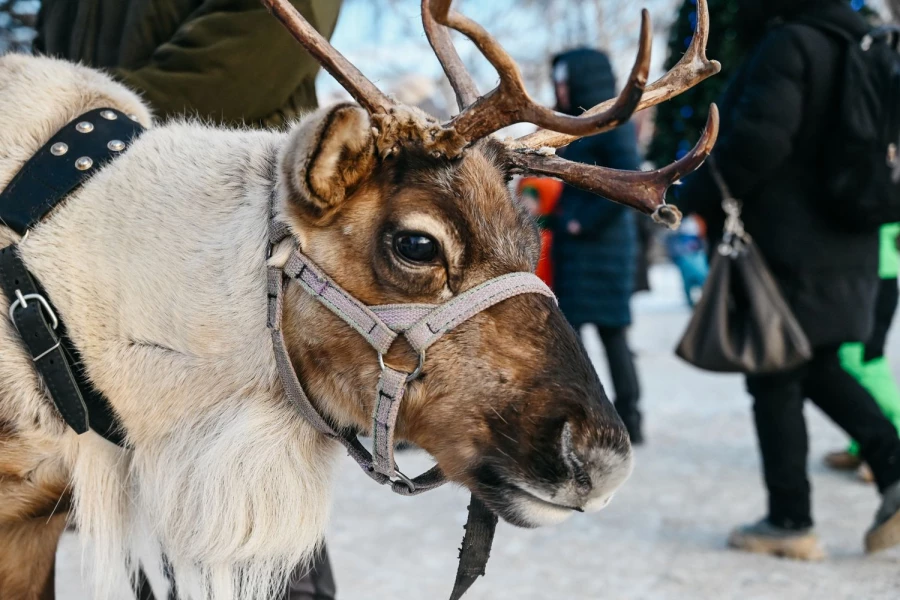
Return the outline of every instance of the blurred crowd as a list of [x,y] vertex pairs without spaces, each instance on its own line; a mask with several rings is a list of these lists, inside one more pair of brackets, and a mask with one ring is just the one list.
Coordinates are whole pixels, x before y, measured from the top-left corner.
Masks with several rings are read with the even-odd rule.
[[[678,354],[700,368],[746,374],[769,501],[765,516],[733,530],[728,543],[738,549],[814,561],[825,556],[814,529],[807,469],[808,442],[802,406],[808,398],[855,440],[846,450],[836,450],[824,459],[834,469],[859,469],[860,477],[876,484],[884,503],[865,539],[869,552],[900,543],[900,406],[896,381],[884,353],[885,339],[897,306],[897,206],[900,196],[896,149],[900,136],[898,82],[897,31],[866,20],[860,13],[861,4],[838,0],[745,0],[736,2],[737,43],[743,56],[718,99],[723,117],[720,136],[708,163],[675,190],[675,202],[687,216],[680,230],[664,235],[664,248],[682,275],[686,303],[697,309]],[[638,376],[625,334],[632,321],[629,298],[646,284],[647,218],[574,188],[527,179],[519,181],[519,194],[527,196],[544,232],[546,265],[540,271],[557,292],[561,308],[575,329],[594,324],[606,349],[616,407],[636,444],[643,443]],[[558,111],[574,113],[613,95],[614,80],[607,56],[594,49],[578,49],[552,58]],[[641,163],[633,125],[581,140],[560,151],[568,159],[622,169],[634,169]],[[868,49],[880,35],[884,38],[879,50]]]
[[[552,179],[519,178],[515,192],[536,217],[543,245],[537,272],[556,292],[560,306],[573,328],[595,327],[604,346],[611,373],[614,403],[635,445],[643,443],[640,375],[628,339],[633,294],[649,289],[648,265],[664,253],[682,276],[685,302],[703,318],[703,339],[686,339],[685,345],[739,343],[738,356],[726,369],[746,375],[769,502],[761,518],[735,528],[729,543],[738,549],[814,561],[824,556],[814,526],[807,473],[808,443],[802,405],[809,398],[854,440],[825,458],[830,468],[855,470],[875,484],[884,501],[865,539],[870,552],[900,543],[900,391],[883,348],[898,302],[898,223],[890,223],[891,202],[898,202],[900,109],[885,109],[889,119],[873,124],[873,140],[886,141],[882,152],[862,155],[863,165],[833,164],[834,154],[847,143],[838,134],[855,82],[847,79],[850,47],[881,42],[896,49],[900,33],[866,19],[851,0],[733,0],[741,58],[720,85],[721,132],[711,160],[669,195],[686,216],[679,230],[666,232],[635,211]],[[140,93],[160,117],[191,113],[216,123],[277,127],[316,105],[316,61],[298,53],[294,42],[256,0],[45,0],[41,3],[0,1],[1,52],[26,48],[105,69]],[[557,111],[573,115],[616,95],[617,83],[609,57],[601,49],[575,48],[549,58]],[[627,123],[615,130],[579,140],[559,151],[565,159],[623,170],[646,168],[636,123]],[[324,553],[316,569],[293,580],[288,598],[333,598],[334,586]],[[894,174],[880,181],[885,190],[856,188],[859,200],[842,196],[831,176],[846,167]],[[335,29],[341,2],[334,0],[296,0],[295,5],[326,38]],[[862,211],[862,202],[881,202],[885,208],[865,226],[850,226],[847,214]],[[740,278],[748,267],[772,286],[752,289]],[[900,107],[900,80],[896,74],[883,86]],[[773,348],[786,332],[800,332],[790,347]],[[749,248],[762,259],[749,266],[740,261]],[[706,106],[696,105],[681,113],[705,112]],[[256,77],[260,63],[268,69],[266,78]]]

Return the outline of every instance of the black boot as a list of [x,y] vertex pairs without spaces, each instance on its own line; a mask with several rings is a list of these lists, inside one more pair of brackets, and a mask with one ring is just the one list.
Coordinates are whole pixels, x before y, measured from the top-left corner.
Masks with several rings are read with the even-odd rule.
[[634,402],[621,402],[617,401],[615,404],[616,409],[620,416],[628,432],[632,445],[641,445],[645,442],[642,429],[642,416]]

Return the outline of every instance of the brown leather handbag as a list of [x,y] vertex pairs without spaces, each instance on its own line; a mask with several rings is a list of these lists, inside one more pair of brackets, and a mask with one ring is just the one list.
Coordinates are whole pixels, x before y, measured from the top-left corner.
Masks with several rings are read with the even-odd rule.
[[757,246],[745,231],[740,217],[741,203],[732,197],[725,183],[711,161],[711,172],[722,193],[722,206],[727,216],[723,239],[713,256],[708,277],[700,300],[685,332],[676,349],[676,355],[704,371],[759,374],[791,370],[810,360],[812,352],[807,338],[782,295]]

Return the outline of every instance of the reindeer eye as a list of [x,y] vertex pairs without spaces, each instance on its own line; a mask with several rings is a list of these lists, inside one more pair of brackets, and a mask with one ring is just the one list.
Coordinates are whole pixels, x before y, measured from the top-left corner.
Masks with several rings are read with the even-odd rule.
[[414,262],[430,262],[437,256],[438,248],[437,242],[432,238],[426,235],[415,233],[400,233],[395,235],[393,244],[396,253],[405,259]]

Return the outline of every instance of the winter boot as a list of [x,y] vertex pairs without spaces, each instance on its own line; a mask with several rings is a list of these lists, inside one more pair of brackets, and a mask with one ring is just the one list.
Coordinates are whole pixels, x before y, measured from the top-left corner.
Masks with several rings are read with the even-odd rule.
[[857,478],[862,482],[867,484],[871,484],[875,483],[874,474],[871,469],[867,463],[863,463],[857,470]]
[[771,523],[765,518],[756,523],[739,527],[732,532],[728,541],[729,547],[748,552],[765,554],[807,561],[818,561],[825,559],[825,554],[816,535],[811,528],[796,530],[781,528]]
[[862,463],[862,459],[858,455],[845,450],[829,452],[824,458],[825,465],[831,469],[843,471],[852,471],[858,469]]
[[882,504],[876,515],[874,523],[865,536],[865,545],[867,553],[874,553],[900,544],[900,482],[897,482],[887,489],[883,495]]
[[643,445],[644,439],[642,429],[642,415],[635,405],[635,402],[616,402],[615,407],[627,430],[632,445]]

